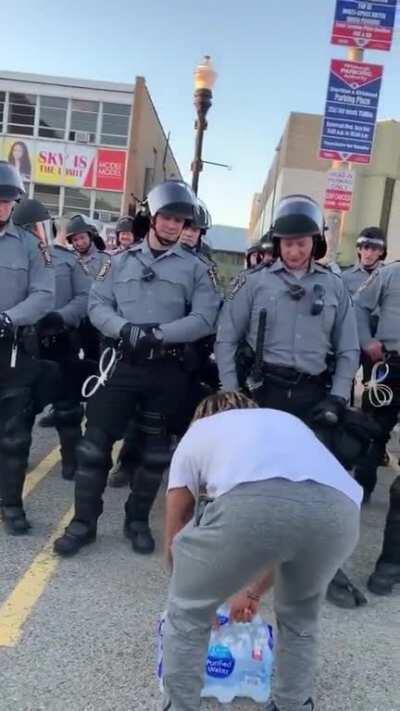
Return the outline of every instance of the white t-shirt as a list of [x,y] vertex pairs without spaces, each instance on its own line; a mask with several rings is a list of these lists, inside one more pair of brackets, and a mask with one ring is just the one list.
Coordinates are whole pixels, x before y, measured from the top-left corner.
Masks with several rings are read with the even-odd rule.
[[252,482],[274,478],[282,478],[296,482],[310,480],[336,489],[348,497],[360,508],[362,497],[362,489],[314,434],[300,419],[281,410],[261,409],[240,409],[223,412],[199,420],[192,424],[175,451],[170,468],[168,489],[186,487],[197,497],[200,486],[205,488],[209,496],[213,498],[222,495],[241,483]]

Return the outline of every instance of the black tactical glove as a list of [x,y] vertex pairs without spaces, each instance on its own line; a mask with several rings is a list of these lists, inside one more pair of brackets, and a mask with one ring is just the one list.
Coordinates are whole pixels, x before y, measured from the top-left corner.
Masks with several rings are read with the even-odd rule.
[[130,323],[126,323],[121,329],[120,336],[125,350],[133,352],[138,359],[146,359],[154,349],[159,347],[162,343],[162,337],[155,324],[148,325],[136,326]]
[[310,418],[312,423],[334,426],[338,423],[346,408],[346,402],[344,398],[332,395],[328,395],[312,409]]
[[10,338],[13,334],[14,329],[13,322],[7,314],[3,312],[0,315],[0,338]]
[[65,323],[63,318],[60,313],[54,311],[49,313],[39,321],[38,326],[39,332],[42,337],[48,336],[52,336],[57,335],[64,331],[65,327]]

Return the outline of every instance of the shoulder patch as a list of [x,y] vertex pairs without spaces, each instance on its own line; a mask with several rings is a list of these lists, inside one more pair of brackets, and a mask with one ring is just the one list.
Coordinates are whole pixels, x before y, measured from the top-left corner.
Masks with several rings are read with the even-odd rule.
[[246,271],[242,270],[234,279],[232,283],[230,292],[228,298],[230,300],[232,300],[236,294],[245,284],[247,280],[247,275]]
[[100,269],[95,278],[97,280],[103,280],[106,276],[110,270],[111,266],[111,257],[109,257],[103,264]]
[[41,241],[39,239],[38,244],[38,246],[41,253],[44,261],[45,267],[51,267],[52,265],[52,257],[49,250],[48,246]]

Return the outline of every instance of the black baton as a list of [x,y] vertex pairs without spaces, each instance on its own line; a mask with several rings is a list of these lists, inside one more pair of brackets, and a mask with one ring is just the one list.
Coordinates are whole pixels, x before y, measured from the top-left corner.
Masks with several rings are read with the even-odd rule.
[[263,381],[263,356],[265,336],[267,315],[267,311],[264,307],[259,313],[257,332],[254,363],[250,374],[246,382],[248,387],[251,392],[255,390],[261,386]]

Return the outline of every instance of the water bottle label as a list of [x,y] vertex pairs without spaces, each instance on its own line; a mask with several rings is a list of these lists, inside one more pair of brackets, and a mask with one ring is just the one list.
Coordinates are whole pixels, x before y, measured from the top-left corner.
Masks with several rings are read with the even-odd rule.
[[210,647],[207,660],[206,669],[208,676],[221,679],[229,677],[233,672],[235,665],[235,661],[228,647],[221,645],[217,645]]

